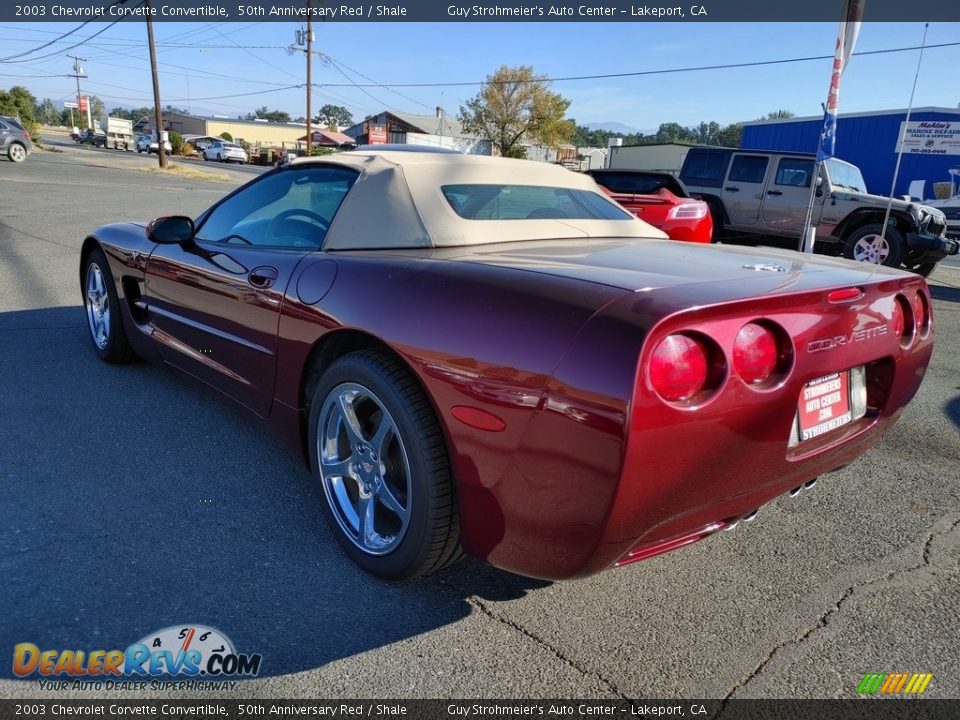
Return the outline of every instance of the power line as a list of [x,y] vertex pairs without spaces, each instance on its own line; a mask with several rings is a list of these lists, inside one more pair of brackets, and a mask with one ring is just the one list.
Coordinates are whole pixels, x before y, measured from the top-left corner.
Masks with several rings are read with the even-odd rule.
[[[707,65],[629,72],[556,77],[542,76],[523,81],[465,81],[443,82],[357,84],[329,83],[326,87],[359,87],[408,88],[431,87],[478,86],[492,84],[519,84],[537,82],[557,82],[646,76],[689,72],[764,66],[822,60],[832,60],[834,55],[820,55],[803,57],[727,64]],[[919,50],[921,46],[912,46],[869,51],[853,52],[854,56],[878,55]],[[960,42],[948,42],[937,44],[927,45],[926,49],[960,46]]]
[[433,111],[434,108],[422,102],[408,96],[395,90],[390,87],[377,82],[368,76],[337,60],[328,54],[323,55],[340,68],[342,67],[367,80],[374,83],[379,87],[381,87],[409,101]]
[[[48,47],[72,35],[93,21],[89,20],[79,24],[78,26],[67,32],[62,34],[50,41],[30,50],[24,51],[4,58],[0,58],[0,62],[8,63],[31,62],[49,57],[70,50],[83,44],[89,40],[96,37],[104,32],[120,20],[118,19],[93,35],[86,38],[82,38],[80,42],[74,44],[63,50],[42,56],[31,58],[27,60],[15,60],[18,58],[35,53]],[[103,8],[105,9],[110,8],[122,3],[126,2],[126,0],[115,0]],[[139,6],[139,2],[135,7]]]
[[30,50],[29,50],[3,58],[0,58],[0,62],[8,62],[14,59],[28,55],[43,49],[73,34],[91,22],[93,21],[91,20],[82,23],[73,29],[46,43]]
[[[20,60],[0,60],[0,63],[15,64],[30,62],[34,62],[63,54],[68,51],[83,45],[92,39],[105,32],[112,27],[125,18],[120,18],[110,23],[93,35],[86,39],[64,48],[44,55],[32,57]],[[38,48],[10,57],[18,57],[36,52]]]

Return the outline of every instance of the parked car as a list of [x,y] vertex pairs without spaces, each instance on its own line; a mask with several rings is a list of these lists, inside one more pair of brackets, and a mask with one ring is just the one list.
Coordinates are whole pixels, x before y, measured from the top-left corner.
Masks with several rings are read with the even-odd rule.
[[[143,134],[136,137],[136,147],[138,154],[143,152],[159,154],[159,145],[156,136],[151,134]],[[164,141],[164,151],[169,154],[172,153],[172,147],[169,141]]]
[[30,134],[16,118],[0,115],[0,154],[6,155],[11,162],[23,162],[33,150],[33,145],[30,138]]
[[225,141],[215,141],[206,147],[203,151],[204,160],[214,160],[222,162],[236,162],[243,164],[249,160],[246,152],[240,145]]
[[83,132],[79,141],[82,144],[90,144],[96,147],[105,147],[106,141],[106,136],[102,133],[98,132],[93,129],[89,129]]
[[78,273],[93,351],[107,363],[149,358],[205,382],[266,420],[310,464],[326,519],[344,552],[367,571],[389,579],[430,574],[466,553],[515,572],[552,579],[582,576],[676,549],[751,517],[765,504],[855,460],[891,428],[920,385],[933,348],[930,292],[923,278],[899,270],[786,251],[674,242],[603,195],[591,178],[545,163],[468,155],[370,150],[294,160],[239,187],[195,218],[177,216],[100,226],[83,241]]
[[712,241],[713,223],[707,203],[692,198],[679,180],[669,173],[633,170],[609,169],[592,169],[586,171],[612,198],[639,218],[665,232],[671,239],[684,241],[708,243]]
[[960,193],[950,198],[941,200],[932,200],[928,202],[929,205],[943,212],[946,222],[946,232],[947,236],[955,240],[960,240]]
[[[692,194],[708,202],[714,218],[714,234],[727,240],[739,237],[741,241],[778,239],[789,247],[799,247],[813,179],[814,155],[707,147],[695,147],[686,154],[679,177]],[[925,276],[932,272],[939,260],[960,252],[960,244],[945,237],[945,219],[942,212],[929,206],[899,199],[893,200],[887,232],[881,232],[889,198],[869,194],[858,167],[831,157],[824,164],[817,185],[813,221],[817,228],[817,251],[866,262],[906,268]]]

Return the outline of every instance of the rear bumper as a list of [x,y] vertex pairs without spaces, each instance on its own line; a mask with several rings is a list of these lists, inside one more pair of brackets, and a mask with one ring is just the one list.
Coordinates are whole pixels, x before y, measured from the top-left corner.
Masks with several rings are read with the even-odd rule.
[[[647,313],[660,311],[655,296],[633,296],[606,308],[603,319],[591,322],[558,368],[502,481],[482,490],[463,486],[461,498],[475,508],[485,530],[497,530],[482,546],[465,536],[464,550],[504,569],[549,580],[583,576],[682,547],[738,521],[778,496],[854,461],[888,432],[919,387],[932,351],[932,335],[928,328],[902,343],[893,333],[894,294],[902,294],[904,305],[911,308],[918,291],[929,297],[922,278],[899,273],[868,285],[860,299],[841,305],[828,303],[825,289],[670,312],[646,332],[641,349],[635,348],[631,325]],[[793,342],[793,365],[773,387],[747,387],[729,367],[714,394],[691,406],[666,403],[650,388],[643,369],[658,340],[673,332],[703,332],[729,357],[738,330],[753,317],[781,326]],[[860,366],[867,367],[867,414],[843,427],[791,447],[790,440],[804,383],[826,374]],[[618,372],[628,355],[633,370],[629,380]]]

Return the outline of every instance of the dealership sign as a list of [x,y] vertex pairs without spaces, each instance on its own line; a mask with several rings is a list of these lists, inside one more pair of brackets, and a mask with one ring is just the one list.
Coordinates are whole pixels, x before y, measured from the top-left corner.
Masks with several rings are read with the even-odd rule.
[[960,122],[930,121],[917,121],[900,124],[900,135],[903,139],[903,152],[907,154],[950,155],[960,155]]

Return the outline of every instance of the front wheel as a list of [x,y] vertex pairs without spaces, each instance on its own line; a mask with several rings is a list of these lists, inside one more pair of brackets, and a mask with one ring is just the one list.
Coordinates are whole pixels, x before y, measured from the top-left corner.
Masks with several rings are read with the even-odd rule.
[[96,353],[102,360],[112,363],[120,363],[129,362],[135,359],[135,355],[126,338],[122,320],[118,297],[106,257],[101,249],[97,248],[89,255],[84,272],[84,303],[90,337]]
[[904,256],[906,245],[903,235],[899,230],[892,226],[888,226],[886,232],[882,233],[882,225],[878,223],[861,226],[853,231],[847,238],[844,247],[844,254],[846,258],[864,262],[892,267],[899,267]]
[[453,481],[445,441],[432,407],[413,377],[400,361],[380,351],[361,351],[344,356],[324,371],[312,395],[309,414],[309,450],[313,472],[324,493],[324,514],[339,544],[350,558],[369,573],[385,579],[409,579],[433,573],[459,557],[459,526]]

